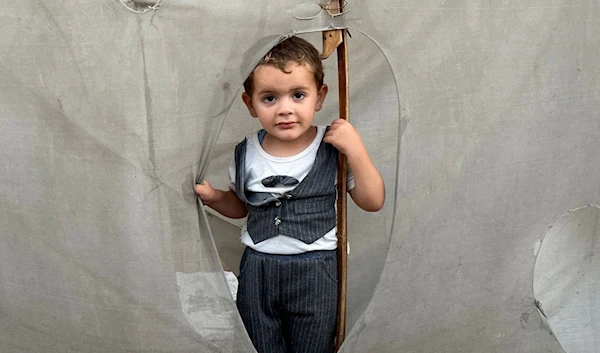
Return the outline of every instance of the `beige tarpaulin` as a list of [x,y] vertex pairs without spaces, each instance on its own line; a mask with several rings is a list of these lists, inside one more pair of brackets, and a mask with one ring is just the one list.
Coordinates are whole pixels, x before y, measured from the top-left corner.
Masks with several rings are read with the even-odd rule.
[[[358,353],[511,352],[558,352],[591,353],[600,350],[597,207],[600,200],[600,40],[600,6],[594,1],[510,1],[374,0],[349,3],[349,13],[331,20],[314,1],[220,1],[161,0],[159,7],[147,9],[125,0],[3,0],[0,22],[0,351],[10,353],[98,352],[253,352],[223,274],[220,257],[235,270],[238,224],[200,209],[192,188],[196,179],[207,176],[218,186],[227,185],[226,170],[234,144],[258,126],[245,112],[239,97],[242,82],[255,59],[280,36],[338,26],[350,27],[351,121],[358,127],[387,185],[387,204],[381,212],[369,215],[350,205],[349,333],[341,351]],[[325,125],[336,117],[336,97],[331,93],[318,121]],[[326,62],[326,81],[335,93],[335,62]],[[319,33],[305,34],[318,45]]]

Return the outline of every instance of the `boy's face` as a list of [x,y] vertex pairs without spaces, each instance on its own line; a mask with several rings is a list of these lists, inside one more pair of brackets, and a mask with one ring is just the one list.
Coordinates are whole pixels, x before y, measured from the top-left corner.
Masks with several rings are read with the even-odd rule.
[[276,67],[268,65],[260,65],[254,70],[253,77],[254,90],[251,97],[246,92],[241,96],[251,115],[259,120],[263,128],[273,137],[282,142],[291,142],[311,135],[311,128],[315,111],[320,111],[327,92],[327,87],[325,84],[318,90],[313,75],[306,65],[301,65],[291,62],[286,68],[287,74]]

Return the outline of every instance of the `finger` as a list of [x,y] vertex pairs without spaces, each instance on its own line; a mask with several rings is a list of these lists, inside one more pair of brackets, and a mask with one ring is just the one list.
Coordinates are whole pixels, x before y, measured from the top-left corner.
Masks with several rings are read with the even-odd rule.
[[333,144],[335,141],[335,139],[330,136],[325,136],[323,139],[324,142],[326,143]]
[[327,133],[324,137],[324,141],[326,142],[330,142],[335,141],[337,134],[333,133]]
[[194,188],[197,193],[199,193],[206,190],[212,186],[205,180],[204,180],[199,184],[195,184]]
[[330,130],[327,132],[334,132],[338,130],[341,126],[338,124],[332,124],[328,130]]

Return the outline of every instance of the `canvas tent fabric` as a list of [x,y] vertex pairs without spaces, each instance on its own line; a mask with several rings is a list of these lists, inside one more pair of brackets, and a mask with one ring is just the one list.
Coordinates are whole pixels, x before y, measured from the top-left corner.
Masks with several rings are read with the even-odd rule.
[[[162,0],[158,9],[135,15],[116,0],[2,1],[0,51],[0,351],[4,352],[253,352],[223,275],[220,255],[235,255],[236,224],[201,209],[192,189],[195,181],[205,176],[219,185],[227,184],[225,168],[234,145],[257,126],[239,103],[240,87],[253,58],[281,36],[314,30],[324,23],[297,19],[313,12],[318,1],[247,1],[207,2]],[[537,251],[565,260],[544,235],[599,240],[593,226],[594,205],[600,203],[599,100],[600,6],[594,1],[372,1],[352,2],[343,22],[350,28],[351,115],[387,184],[387,204],[381,213],[367,214],[350,205],[349,332],[340,352],[565,352],[550,325],[537,306],[533,282]],[[332,92],[318,122],[326,123],[335,117],[335,64],[329,61],[325,74]],[[593,326],[580,337],[579,353],[598,352],[598,320],[588,320]],[[597,313],[600,303],[593,295],[596,286],[583,285],[587,313]],[[565,220],[581,218],[591,231],[581,234]],[[547,287],[549,306],[560,291]],[[593,251],[585,258],[598,265]],[[317,43],[319,34],[306,34]],[[557,286],[564,276],[554,276]]]

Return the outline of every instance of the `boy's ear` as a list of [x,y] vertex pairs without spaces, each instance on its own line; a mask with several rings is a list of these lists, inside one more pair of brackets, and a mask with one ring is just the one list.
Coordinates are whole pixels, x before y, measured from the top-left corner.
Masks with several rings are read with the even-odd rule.
[[320,111],[322,107],[323,103],[328,92],[328,86],[325,84],[323,84],[318,92],[317,96],[317,100],[315,108],[315,111]]
[[245,92],[243,92],[242,95],[242,99],[246,106],[251,116],[255,118],[258,117],[258,116],[255,109],[254,110],[252,99],[250,95],[249,95]]

